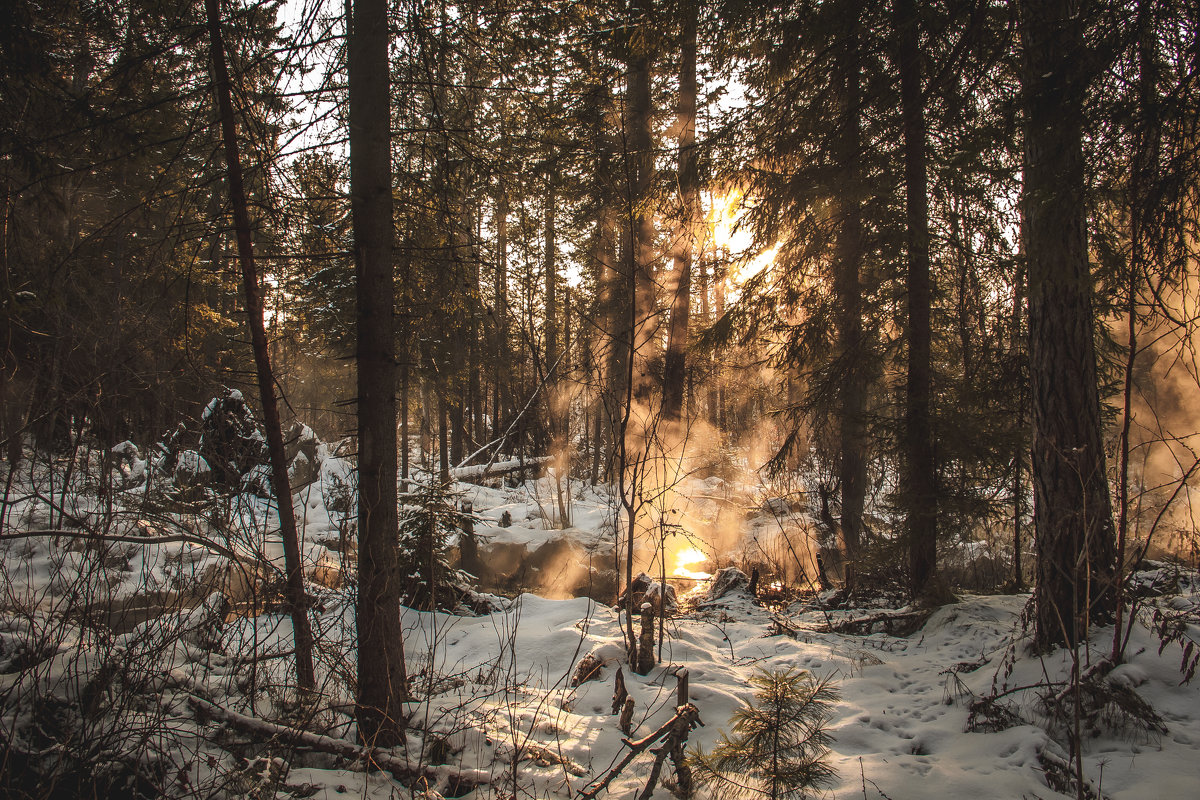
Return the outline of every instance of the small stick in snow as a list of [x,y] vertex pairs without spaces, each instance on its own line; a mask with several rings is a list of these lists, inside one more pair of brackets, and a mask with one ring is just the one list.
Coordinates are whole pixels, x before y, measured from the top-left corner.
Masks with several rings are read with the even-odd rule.
[[[625,681],[622,668],[618,665],[615,681],[612,706],[612,714],[616,715],[622,710],[629,695]],[[629,731],[626,731],[627,736]]]
[[619,721],[619,726],[622,732],[627,736],[631,734],[632,726],[632,718],[635,705],[635,700],[631,697],[627,697],[624,702]]

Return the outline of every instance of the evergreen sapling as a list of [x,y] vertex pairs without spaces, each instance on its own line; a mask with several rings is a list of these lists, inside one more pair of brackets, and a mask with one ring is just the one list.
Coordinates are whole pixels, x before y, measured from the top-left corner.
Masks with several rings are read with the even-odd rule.
[[839,695],[828,679],[817,679],[807,671],[790,669],[781,671],[760,670],[749,679],[755,689],[754,700],[733,714],[733,735],[722,732],[720,741],[709,754],[696,749],[691,755],[697,784],[708,789],[714,797],[768,797],[774,800],[796,800],[809,797],[811,791],[830,785],[837,772],[825,762],[833,738],[826,728]]

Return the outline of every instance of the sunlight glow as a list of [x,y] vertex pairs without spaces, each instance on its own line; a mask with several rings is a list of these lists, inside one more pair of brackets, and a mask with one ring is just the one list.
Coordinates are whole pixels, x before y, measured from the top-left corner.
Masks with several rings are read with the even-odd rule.
[[706,580],[712,577],[711,573],[689,569],[691,565],[702,564],[708,560],[707,554],[696,548],[689,548],[679,551],[675,556],[676,566],[672,574],[678,577],[692,578],[698,580]]
[[737,230],[737,224],[741,215],[741,203],[743,196],[741,190],[734,189],[723,195],[712,195],[711,200],[709,222],[713,243],[717,249],[732,253],[742,251],[749,247],[751,239],[749,232],[744,230]]
[[739,226],[745,207],[744,193],[738,189],[732,189],[724,194],[711,196],[708,225],[713,246],[718,253],[732,260],[730,279],[732,287],[738,287],[773,264],[779,246],[773,246],[757,253],[752,252],[753,237],[747,229]]

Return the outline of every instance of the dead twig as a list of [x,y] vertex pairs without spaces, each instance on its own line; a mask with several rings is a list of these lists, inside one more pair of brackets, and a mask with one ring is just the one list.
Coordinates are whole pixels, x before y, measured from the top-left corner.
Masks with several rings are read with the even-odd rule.
[[[673,716],[659,728],[650,734],[636,741],[623,738],[623,743],[629,748],[629,752],[600,781],[581,791],[578,800],[593,800],[638,756],[664,737],[668,737],[668,743],[660,751],[656,749],[656,767],[661,770],[661,761],[672,748],[671,745],[678,740],[686,740],[688,732],[704,723],[700,720],[698,708],[694,705],[690,703],[678,708]],[[652,785],[648,791],[654,791]],[[647,796],[644,790],[642,797]],[[657,771],[654,776],[657,780]]]

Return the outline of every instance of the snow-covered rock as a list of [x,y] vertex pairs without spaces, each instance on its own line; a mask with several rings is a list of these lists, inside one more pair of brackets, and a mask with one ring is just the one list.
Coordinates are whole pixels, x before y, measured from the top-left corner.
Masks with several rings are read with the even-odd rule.
[[178,454],[174,472],[174,483],[180,488],[188,488],[207,485],[211,481],[212,470],[207,460],[198,452],[194,450],[185,450]]
[[728,567],[719,570],[714,577],[711,584],[706,597],[708,601],[720,599],[735,593],[745,593],[749,586],[749,577],[737,567]]
[[142,485],[145,481],[148,464],[146,460],[141,458],[139,449],[132,441],[126,440],[114,446],[111,451],[114,459],[115,483],[119,489],[127,489]]

